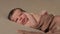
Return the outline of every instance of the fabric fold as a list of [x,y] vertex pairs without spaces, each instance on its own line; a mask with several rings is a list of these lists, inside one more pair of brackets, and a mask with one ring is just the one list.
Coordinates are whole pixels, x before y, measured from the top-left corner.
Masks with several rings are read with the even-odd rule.
[[[45,14],[47,15],[43,15],[42,14],[41,19],[38,29],[39,29],[44,32],[48,32],[51,26],[52,26],[53,26],[53,23],[52,22],[54,18],[54,15],[50,14]],[[51,25],[51,24],[52,24],[52,25]]]

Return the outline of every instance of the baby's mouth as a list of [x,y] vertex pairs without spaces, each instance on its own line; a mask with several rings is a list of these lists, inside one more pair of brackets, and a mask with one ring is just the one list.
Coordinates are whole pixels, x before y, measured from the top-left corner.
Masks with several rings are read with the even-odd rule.
[[27,18],[23,18],[25,19],[21,19],[23,20],[21,21],[23,25],[27,23],[28,21],[28,19]]
[[25,22],[25,18],[21,21],[23,25]]

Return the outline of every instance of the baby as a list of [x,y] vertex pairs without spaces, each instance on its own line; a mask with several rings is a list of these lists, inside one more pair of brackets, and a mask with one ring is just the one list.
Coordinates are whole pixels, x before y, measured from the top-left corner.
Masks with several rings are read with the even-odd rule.
[[[59,34],[60,30],[59,32],[60,28],[60,16],[55,16],[52,14],[48,14],[47,11],[43,10],[45,11],[41,11],[43,12],[39,14],[30,13],[27,13],[27,12],[20,8],[15,8],[11,10],[8,16],[8,18],[10,21],[14,21],[16,23],[21,24],[27,27],[32,27],[30,28],[38,29],[42,31],[47,34],[47,33],[54,34],[58,32]],[[18,32],[21,32],[23,30],[18,30]],[[27,34],[28,33],[28,31],[25,31],[22,33],[26,32],[27,32],[27,33],[24,34]],[[30,33],[32,34],[36,33],[37,34],[36,32],[33,33],[29,32]],[[41,33],[38,32],[38,34],[39,34]]]

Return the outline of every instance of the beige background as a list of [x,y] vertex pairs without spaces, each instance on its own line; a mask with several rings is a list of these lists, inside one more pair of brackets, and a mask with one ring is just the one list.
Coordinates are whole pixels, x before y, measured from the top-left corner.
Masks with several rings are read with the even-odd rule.
[[[17,27],[18,25],[17,26],[15,24],[13,24],[7,20],[6,19],[9,12],[12,9],[18,7],[18,8],[21,8],[24,9],[25,11],[27,11],[27,12],[34,12],[35,13],[41,12],[41,10],[47,10],[49,13],[53,13],[54,15],[59,15],[60,14],[60,0],[0,0],[0,16],[1,18],[0,18],[0,32],[1,34],[8,34],[9,33],[9,34],[13,34],[16,29],[16,27],[17,27],[17,30],[19,27]],[[9,23],[11,23],[10,25]],[[7,24],[8,23],[8,24]],[[16,26],[16,27],[15,26]],[[15,28],[15,29],[14,29]],[[16,33],[15,34],[16,34]]]

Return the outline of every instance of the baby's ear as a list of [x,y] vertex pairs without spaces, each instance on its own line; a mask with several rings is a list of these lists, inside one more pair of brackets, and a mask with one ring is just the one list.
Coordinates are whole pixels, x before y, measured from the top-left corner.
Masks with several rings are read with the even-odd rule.
[[41,15],[47,15],[49,13],[45,10],[44,9],[41,13]]

